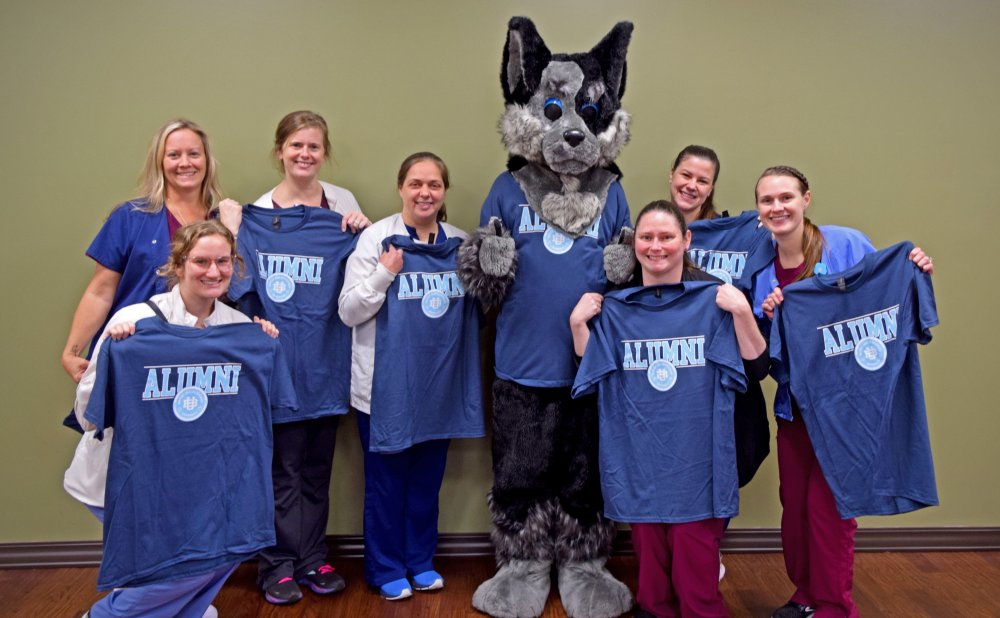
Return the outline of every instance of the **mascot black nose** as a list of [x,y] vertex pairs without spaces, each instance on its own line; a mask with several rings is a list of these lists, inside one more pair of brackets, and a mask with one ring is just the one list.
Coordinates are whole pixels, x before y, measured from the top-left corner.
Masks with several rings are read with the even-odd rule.
[[576,147],[585,140],[585,135],[582,131],[578,130],[568,130],[563,133],[565,141],[572,147]]

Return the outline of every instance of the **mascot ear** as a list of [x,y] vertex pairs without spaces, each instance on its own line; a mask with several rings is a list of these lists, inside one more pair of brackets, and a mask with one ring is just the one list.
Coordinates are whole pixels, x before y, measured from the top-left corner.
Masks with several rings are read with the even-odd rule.
[[507,41],[504,48],[501,71],[501,82],[506,103],[526,104],[539,85],[542,72],[551,60],[551,53],[538,33],[532,21],[524,17],[514,17],[509,21]]
[[589,53],[600,63],[609,92],[614,93],[619,101],[623,95],[625,89],[626,67],[626,54],[634,25],[630,22],[619,22],[612,29]]

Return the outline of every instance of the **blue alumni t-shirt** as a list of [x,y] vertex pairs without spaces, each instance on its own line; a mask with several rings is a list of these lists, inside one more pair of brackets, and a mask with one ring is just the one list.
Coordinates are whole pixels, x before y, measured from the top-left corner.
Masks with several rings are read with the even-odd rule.
[[376,317],[375,361],[371,405],[371,430],[370,451],[375,452],[396,452],[421,442],[435,439],[480,437],[485,435],[480,374],[479,337],[480,315],[477,303],[467,295],[456,274],[456,256],[463,239],[451,238],[433,245],[414,242],[409,236],[395,235],[382,240],[383,250],[392,245],[404,251],[403,270],[396,276]]
[[199,574],[250,556],[274,543],[273,515],[271,410],[277,407],[295,408],[295,397],[280,345],[254,324],[242,323],[197,329],[169,324],[156,317],[137,321],[135,335],[120,341],[106,340],[98,361],[96,379],[85,417],[96,426],[98,437],[108,427],[115,428],[107,474],[102,562],[98,576],[98,589],[140,585]]
[[776,312],[771,334],[772,372],[779,384],[790,386],[791,394],[800,410],[821,467],[842,518],[902,513],[938,504],[917,345],[927,343],[938,320],[931,279],[908,259],[913,243],[905,242],[865,256],[858,264],[842,272],[815,276],[783,288],[784,300]]
[[256,315],[274,322],[280,331],[279,340],[282,344],[296,390],[299,408],[294,414],[288,410],[277,410],[272,421],[279,423],[347,413],[349,406],[351,355],[351,330],[344,325],[337,312],[338,299],[343,283],[346,259],[354,249],[356,236],[353,232],[341,230],[342,215],[322,208],[298,206],[282,210],[245,205],[237,249],[248,267],[244,278],[233,277],[228,294],[246,315]]
[[585,292],[604,293],[608,287],[603,265],[603,250],[630,221],[628,206],[621,185],[616,181],[610,184],[602,212],[585,233],[574,239],[543,221],[529,205],[526,197],[512,174],[504,171],[495,181],[482,207],[480,225],[486,225],[492,217],[498,217],[514,238],[518,259],[516,278],[507,293],[497,318],[496,355],[496,374],[500,377],[526,386],[557,387],[572,385],[576,370],[572,339],[568,321],[573,308]]
[[716,307],[716,282],[694,281],[672,285],[625,289],[606,294],[600,315],[591,322],[591,336],[572,390],[575,398],[598,386],[600,475],[606,516],[616,521],[678,523],[736,516],[738,512],[738,489],[733,416],[735,391],[745,391],[746,381],[731,315]]
[[739,215],[691,222],[689,226],[692,236],[688,254],[695,266],[722,280],[744,290],[751,289],[754,276],[772,262],[774,255],[770,234],[759,222],[757,211],[745,211]]

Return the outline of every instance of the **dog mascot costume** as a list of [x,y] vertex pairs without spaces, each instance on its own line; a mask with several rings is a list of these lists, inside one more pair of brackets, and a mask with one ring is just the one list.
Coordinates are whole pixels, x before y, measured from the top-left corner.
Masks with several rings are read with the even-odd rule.
[[473,607],[494,617],[535,617],[543,612],[554,566],[563,607],[571,618],[601,618],[622,615],[632,607],[631,593],[604,568],[616,530],[614,523],[604,518],[597,457],[598,428],[595,395],[574,400],[569,393],[577,369],[568,317],[584,292],[605,292],[609,284],[627,281],[634,265],[629,212],[614,160],[628,138],[629,115],[619,107],[627,73],[625,59],[633,24],[620,22],[589,53],[551,54],[530,19],[511,18],[500,73],[506,108],[499,126],[509,155],[508,170],[496,179],[482,209],[480,226],[459,250],[459,274],[466,289],[487,308],[497,308],[496,380],[493,386],[493,488],[489,498],[499,572],[479,587],[473,598]]

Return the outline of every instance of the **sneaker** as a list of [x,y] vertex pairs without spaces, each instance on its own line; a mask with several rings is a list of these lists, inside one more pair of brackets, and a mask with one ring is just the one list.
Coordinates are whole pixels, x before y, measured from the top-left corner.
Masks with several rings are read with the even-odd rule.
[[720,583],[722,581],[726,573],[726,568],[722,561],[722,555],[720,551],[719,557],[720,555],[719,570],[719,574],[718,578]]
[[311,571],[298,579],[299,584],[307,585],[314,593],[322,595],[331,594],[343,590],[346,586],[344,578],[337,573],[334,568],[328,564],[324,564],[317,569]]
[[290,577],[284,577],[265,589],[264,593],[266,601],[272,604],[279,605],[290,604],[299,601],[302,597],[302,593],[297,583]]
[[429,570],[412,576],[413,589],[419,591],[431,591],[440,589],[444,587],[443,576],[434,570]]
[[815,613],[815,609],[809,606],[791,601],[779,608],[773,613],[772,618],[808,618]]
[[401,578],[387,583],[379,587],[379,593],[384,599],[392,601],[400,600],[408,598],[412,596],[412,590],[409,582],[406,578]]

